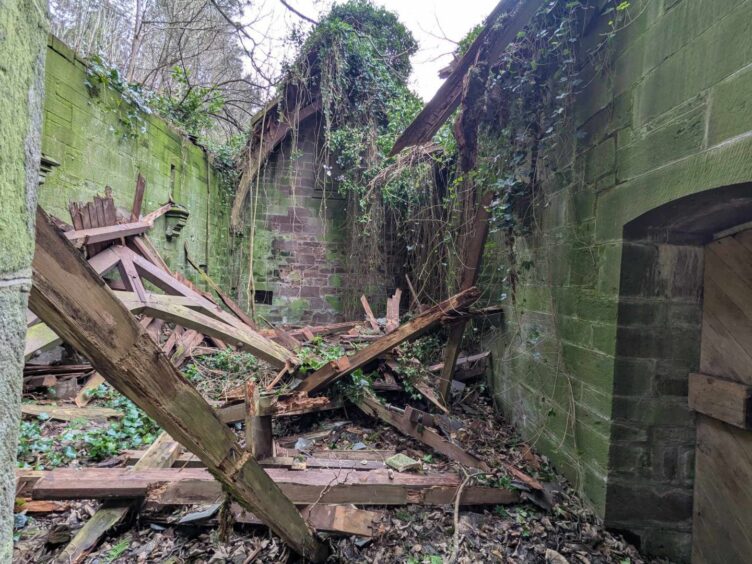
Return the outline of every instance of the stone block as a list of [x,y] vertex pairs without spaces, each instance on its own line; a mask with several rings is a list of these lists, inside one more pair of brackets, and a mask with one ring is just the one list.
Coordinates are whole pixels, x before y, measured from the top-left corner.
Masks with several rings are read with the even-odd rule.
[[672,523],[682,522],[691,517],[692,503],[692,492],[682,488],[669,488],[662,485],[650,485],[636,482],[631,483],[620,480],[609,484],[607,501],[606,524],[614,527],[618,523],[638,523],[644,520]]
[[656,361],[652,359],[641,358],[621,357],[616,357],[614,367],[614,385],[613,390],[615,395],[630,397],[651,397],[654,389],[655,372]]
[[592,149],[585,154],[585,182],[593,182],[616,169],[616,148],[615,137],[611,136],[598,144]]
[[564,365],[578,380],[606,394],[610,393],[613,383],[613,357],[599,353],[595,351],[562,342],[562,349]]
[[[732,0],[719,7],[713,2],[703,3],[711,17],[696,16],[699,21],[705,20],[713,24],[698,35],[689,34],[690,40],[671,56],[661,62],[645,79],[638,88],[638,109],[639,123],[644,124],[704,91],[748,64],[752,56],[752,36],[749,32],[748,26],[752,12],[752,7],[746,1],[738,4],[736,0]],[[699,2],[684,2],[688,7]],[[728,41],[731,36],[736,41]]]
[[628,146],[622,148],[616,153],[617,165],[617,180],[621,182],[701,149],[704,140],[705,128],[705,109],[703,105],[686,114],[681,114],[670,122],[640,138],[633,138],[633,142]]
[[[691,559],[691,524],[685,520],[683,523],[673,523],[661,526],[655,526],[649,529],[646,529],[641,537],[642,541],[641,549],[646,553],[658,557],[664,557],[678,563],[689,563]],[[675,530],[681,525],[684,530]]]
[[708,144],[712,146],[732,137],[752,130],[752,101],[749,94],[752,89],[752,69],[747,68],[715,86],[711,93],[710,114],[708,122]]

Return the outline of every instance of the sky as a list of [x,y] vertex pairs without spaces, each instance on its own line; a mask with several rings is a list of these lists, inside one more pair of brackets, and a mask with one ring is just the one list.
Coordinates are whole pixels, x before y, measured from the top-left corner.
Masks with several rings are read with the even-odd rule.
[[[426,101],[430,99],[442,83],[437,71],[449,63],[456,45],[452,41],[459,41],[477,24],[482,22],[497,4],[499,0],[373,0],[375,4],[380,5],[396,13],[401,21],[410,29],[419,44],[419,50],[413,58],[413,72],[410,82],[412,89]],[[301,23],[300,19],[289,11],[277,0],[267,0],[265,6],[269,13],[266,21],[273,34],[278,37],[284,37],[292,26]],[[327,0],[286,0],[293,8],[308,16],[317,20],[322,11],[326,11],[331,2]]]

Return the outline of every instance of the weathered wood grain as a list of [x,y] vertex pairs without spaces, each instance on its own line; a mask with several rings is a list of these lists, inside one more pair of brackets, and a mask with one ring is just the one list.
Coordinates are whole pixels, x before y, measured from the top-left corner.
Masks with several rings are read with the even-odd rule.
[[125,307],[114,297],[103,281],[59,233],[47,215],[38,207],[36,222],[36,249],[33,262],[33,283],[29,301],[30,308],[62,338],[88,357],[93,367],[119,391],[139,406],[176,440],[199,457],[235,498],[262,519],[296,551],[311,560],[320,561],[326,558],[326,547],[317,540],[296,509],[254,459],[240,447],[232,433],[198,392],[182,376]]

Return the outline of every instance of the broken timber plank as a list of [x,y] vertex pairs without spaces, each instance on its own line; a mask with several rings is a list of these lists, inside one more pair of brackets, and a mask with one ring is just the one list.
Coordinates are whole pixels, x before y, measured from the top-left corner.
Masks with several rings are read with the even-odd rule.
[[[105,502],[90,518],[60,554],[56,557],[55,562],[61,564],[77,562],[96,546],[107,532],[125,519],[131,507],[130,503]],[[181,453],[182,447],[167,434],[163,431],[133,468],[139,470],[149,468],[169,468]]]
[[347,375],[407,340],[416,338],[441,322],[447,313],[453,310],[462,310],[478,299],[479,292],[474,286],[432,307],[402,326],[394,332],[380,338],[367,347],[357,352],[351,357],[346,356],[324,366],[306,378],[297,390],[312,393],[318,391],[340,378]]
[[489,467],[486,463],[441,436],[435,431],[418,423],[411,421],[410,415],[407,410],[399,410],[395,407],[382,405],[374,396],[367,396],[355,404],[367,415],[373,416],[396,428],[401,432],[422,442],[437,452],[464,465],[488,471]]
[[[488,351],[474,355],[459,357],[454,367],[461,366],[467,364],[471,364],[478,361],[487,359],[490,355],[490,351]],[[429,372],[437,372],[442,370],[444,363],[442,362],[430,366],[428,369]]]
[[251,380],[246,383],[245,397],[246,415],[245,419],[246,441],[246,450],[252,453],[253,457],[257,460],[265,459],[274,456],[274,444],[272,428],[272,416],[264,412],[266,407],[277,398],[267,396],[262,397],[255,382]]
[[136,187],[131,212],[130,220],[133,222],[138,221],[140,217],[146,186],[146,181],[139,171],[137,178]]
[[288,362],[293,362],[294,357],[292,353],[283,347],[272,341],[263,337],[246,326],[242,328],[228,324],[181,305],[166,303],[158,298],[153,298],[149,295],[144,302],[138,303],[128,301],[124,303],[135,312],[142,312],[149,316],[165,320],[202,333],[209,336],[218,338],[254,355],[268,362],[273,366],[279,368],[285,367]]
[[385,332],[388,334],[396,330],[399,326],[399,312],[402,290],[397,288],[393,296],[387,300],[386,315],[386,321]]
[[[312,505],[301,510],[302,515],[311,526],[317,530],[337,534],[354,535],[369,538],[373,537],[378,523],[384,520],[386,515],[382,512],[359,509],[351,506],[339,505]],[[233,503],[230,508],[234,520],[239,523],[250,524],[263,524],[258,518]]]
[[[482,260],[483,252],[489,229],[490,211],[489,207],[492,203],[493,193],[489,191],[484,194],[475,211],[473,225],[473,230],[464,248],[463,269],[460,285],[462,289],[473,287],[477,280]],[[467,321],[461,320],[451,328],[444,353],[444,363],[439,380],[439,395],[447,405],[450,400],[451,384]]]
[[29,308],[66,341],[84,354],[95,368],[119,391],[141,408],[169,434],[201,459],[212,473],[238,501],[257,515],[294,550],[303,556],[317,562],[327,558],[327,549],[315,536],[293,505],[251,456],[243,451],[232,432],[219,419],[207,402],[170,362],[132,315],[112,294],[103,281],[60,234],[48,216],[38,207],[36,221],[36,248],[32,266],[33,282],[29,300]]
[[360,296],[360,300],[366,314],[366,318],[372,329],[378,331],[380,326],[374,316],[373,312],[367,299],[365,295]]
[[214,291],[229,310],[243,322],[254,330],[258,330],[256,324],[240,306],[226,294],[222,290],[220,286],[209,276],[207,272],[194,262],[189,256],[187,240],[184,245],[186,261],[199,273],[202,280],[204,280],[208,286],[214,290]]
[[143,221],[136,221],[136,222],[79,230],[68,231],[64,233],[65,237],[79,247],[85,245],[115,240],[125,237],[142,234],[149,230],[153,225]]
[[[273,409],[271,415],[278,417],[285,416],[295,416],[337,409],[344,407],[344,402],[341,400],[329,400],[329,398],[310,398],[312,402],[309,406],[291,404],[285,401],[277,402]],[[245,402],[238,403],[221,407],[216,410],[218,415],[223,422],[229,424],[244,420],[246,413]],[[313,401],[322,399],[327,401],[313,403]]]
[[[147,505],[158,506],[215,503],[225,495],[219,482],[206,469],[148,469],[137,471],[132,468],[66,468],[26,475],[26,470],[17,470],[16,476],[25,482],[34,499],[64,500],[69,499],[116,499],[145,497]],[[392,473],[387,469],[358,472],[344,472],[338,469],[309,469],[304,471],[270,468],[266,472],[283,494],[297,505],[322,504],[391,505],[443,505],[453,503],[462,480],[456,473],[417,474],[405,473]],[[468,485],[462,491],[460,503],[464,505],[490,505],[515,503],[520,500],[518,493],[504,488]]]
[[72,421],[76,419],[94,419],[105,420],[109,418],[119,418],[123,416],[123,413],[115,409],[98,407],[68,407],[53,405],[21,404],[21,412],[26,415],[38,416],[44,414],[55,420],[64,421]]

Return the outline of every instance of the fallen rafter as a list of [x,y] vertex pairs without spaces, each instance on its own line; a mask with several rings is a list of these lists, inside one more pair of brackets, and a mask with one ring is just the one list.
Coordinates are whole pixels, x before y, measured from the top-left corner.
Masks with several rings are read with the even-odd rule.
[[478,468],[488,472],[489,468],[486,463],[440,435],[425,424],[414,421],[411,415],[412,408],[408,407],[404,410],[388,405],[382,405],[376,397],[366,396],[355,404],[366,414],[377,418],[394,427],[404,434],[422,442],[434,450],[450,459],[470,467]]
[[324,366],[309,376],[303,381],[298,390],[313,393],[318,391],[329,385],[338,379],[349,374],[358,369],[407,340],[414,339],[418,337],[441,322],[454,311],[463,311],[479,298],[479,291],[475,288],[470,288],[434,306],[388,335],[382,337],[367,347],[357,352],[352,356],[345,356]]
[[293,549],[310,560],[321,561],[326,558],[327,549],[314,535],[292,503],[253,458],[240,447],[232,432],[222,423],[203,397],[182,376],[125,307],[114,297],[103,281],[60,234],[52,220],[39,208],[36,219],[36,250],[33,262],[33,283],[29,301],[30,309],[67,342],[87,356],[93,367],[119,391],[139,406],[173,437],[202,460],[210,471],[238,501],[264,521]]
[[[147,506],[161,506],[216,503],[224,497],[221,485],[207,470],[198,468],[174,469],[135,470],[131,468],[83,468],[79,469],[61,469],[45,472],[19,470],[16,475],[24,481],[33,499],[63,500],[68,499],[112,499],[145,498]],[[387,469],[360,472],[335,469],[309,469],[304,472],[270,467],[268,475],[284,495],[297,505],[323,504],[392,505],[443,505],[453,503],[462,480],[456,473],[419,474],[391,472]],[[519,493],[502,488],[469,485],[463,488],[460,503],[464,505],[490,505],[516,503],[519,499]]]

